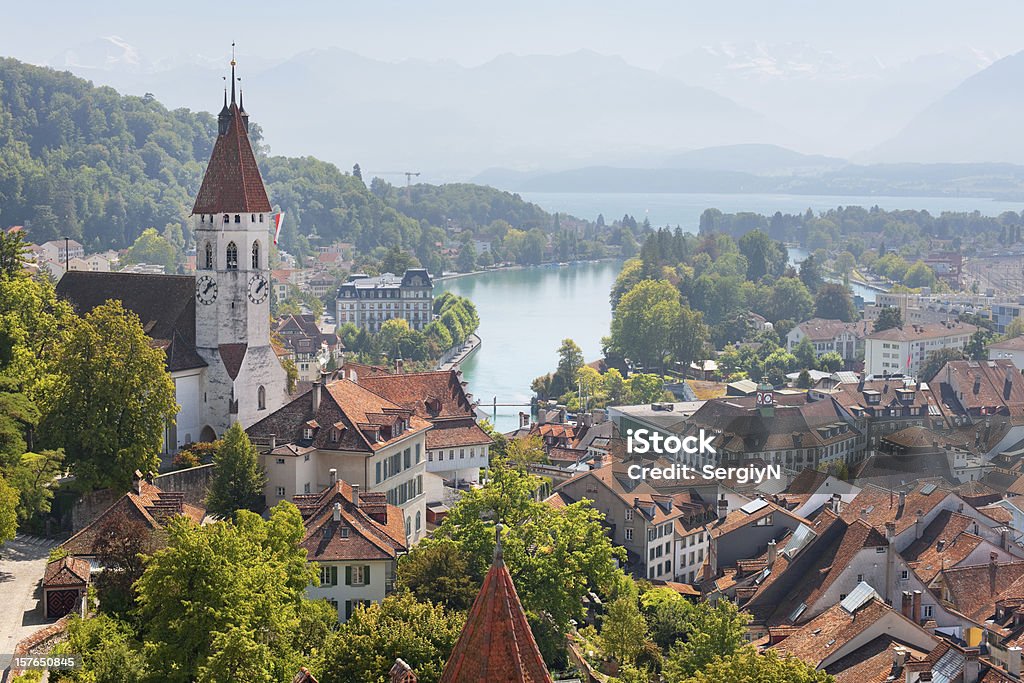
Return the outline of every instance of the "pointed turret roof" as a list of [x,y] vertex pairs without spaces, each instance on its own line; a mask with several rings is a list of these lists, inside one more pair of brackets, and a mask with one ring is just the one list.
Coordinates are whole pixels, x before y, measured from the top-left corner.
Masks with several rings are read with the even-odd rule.
[[443,672],[440,683],[549,683],[553,682],[532,633],[511,577],[503,561],[499,529],[494,561],[485,578],[481,589],[469,613],[464,627]]
[[236,102],[235,89],[234,60],[232,60],[231,100],[220,113],[218,135],[192,213],[197,214],[240,213],[266,213],[272,210],[248,136],[247,115]]

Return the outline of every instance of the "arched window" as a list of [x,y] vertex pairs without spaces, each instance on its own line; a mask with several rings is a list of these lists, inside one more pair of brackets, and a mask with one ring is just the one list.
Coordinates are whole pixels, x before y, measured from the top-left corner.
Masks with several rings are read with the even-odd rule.
[[224,224],[229,223],[230,219],[228,214],[225,214],[223,217],[223,222],[226,223]]
[[251,216],[251,222],[256,222],[256,216],[257,215],[253,214]]
[[415,528],[416,532],[419,532],[421,528],[421,512],[417,510],[415,518]]
[[261,212],[261,214],[259,214],[259,222],[262,223],[264,222],[264,216]]
[[213,268],[213,248],[211,242],[206,242],[205,247],[205,269],[209,270]]
[[252,256],[251,261],[253,270],[258,270],[260,267],[260,247],[258,241],[254,241],[252,245],[252,249],[251,254]]
[[227,245],[226,258],[226,266],[228,270],[238,270],[238,256],[236,244],[232,241]]
[[205,223],[205,214],[204,214],[202,215],[201,216],[201,223]]
[[266,394],[264,386],[259,386],[258,391],[257,397],[258,401],[258,410],[264,410],[266,407]]
[[235,224],[240,223],[240,215],[236,214],[234,217],[234,222],[237,223]]

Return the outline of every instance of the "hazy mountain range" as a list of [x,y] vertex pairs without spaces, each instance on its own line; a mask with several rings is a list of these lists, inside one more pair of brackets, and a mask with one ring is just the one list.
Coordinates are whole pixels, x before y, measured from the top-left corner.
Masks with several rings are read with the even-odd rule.
[[[1024,162],[1024,141],[1010,128],[1020,108],[1024,53],[998,60],[972,50],[950,51],[888,65],[869,58],[851,62],[806,44],[710,45],[689,50],[655,70],[632,66],[621,58],[585,50],[557,56],[502,55],[476,67],[448,61],[381,61],[336,48],[306,51],[282,61],[240,53],[238,60],[247,107],[275,154],[318,156],[346,168],[358,162],[365,171],[402,183],[401,171],[421,171],[420,179],[434,182],[469,178],[519,181],[579,169],[701,169],[725,174],[716,178],[729,183],[730,174],[801,177],[837,172],[847,159],[857,162]],[[168,105],[217,111],[227,66],[208,56],[153,56],[117,37],[106,37],[55,54],[50,64],[130,94],[151,93]]]

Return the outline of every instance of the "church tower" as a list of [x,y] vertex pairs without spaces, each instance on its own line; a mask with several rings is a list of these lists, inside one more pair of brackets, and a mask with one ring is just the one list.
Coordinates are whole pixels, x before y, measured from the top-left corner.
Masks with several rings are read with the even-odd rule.
[[235,59],[231,59],[231,102],[225,90],[224,105],[218,116],[218,135],[192,212],[193,230],[196,241],[196,348],[208,365],[201,409],[219,437],[235,420],[247,426],[284,404],[287,399],[287,377],[270,343],[270,290],[269,247],[272,240],[272,209],[248,135],[248,116],[242,104],[241,92],[236,100]]

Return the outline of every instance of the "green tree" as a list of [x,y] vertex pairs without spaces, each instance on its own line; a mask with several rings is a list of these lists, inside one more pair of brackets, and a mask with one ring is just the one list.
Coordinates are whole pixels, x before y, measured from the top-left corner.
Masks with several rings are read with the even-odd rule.
[[879,311],[879,316],[875,321],[873,327],[873,332],[878,332],[897,327],[902,327],[903,323],[902,316],[900,309],[886,306]]
[[665,651],[679,639],[685,636],[694,606],[673,589],[666,587],[662,587],[647,591],[641,597],[641,601],[654,642]]
[[798,366],[802,369],[813,369],[816,365],[817,359],[817,355],[813,344],[806,335],[795,348],[793,353],[796,357]]
[[824,372],[836,372],[842,369],[843,365],[843,360],[840,354],[834,350],[821,355],[818,359],[817,368],[818,369]]
[[810,254],[800,263],[799,270],[799,278],[811,293],[816,293],[825,282],[821,266],[814,254]]
[[570,338],[564,338],[558,350],[559,361],[555,374],[552,389],[555,394],[560,394],[565,391],[574,388],[577,373],[584,364],[584,358],[581,348]]
[[936,277],[934,271],[923,262],[919,260],[907,269],[903,282],[907,287],[915,288],[928,287],[934,287],[936,282]]
[[157,232],[156,228],[146,228],[128,250],[124,260],[128,263],[144,263],[164,266],[168,272],[175,272],[178,259],[176,250],[173,244]]
[[964,354],[971,360],[983,360],[987,358],[987,346],[994,341],[996,336],[994,333],[984,329],[979,329],[973,333],[970,339],[964,348]]
[[469,575],[467,558],[461,552],[458,545],[449,539],[443,539],[433,543],[420,543],[399,560],[397,574],[398,585],[410,591],[419,601],[433,603],[458,612],[464,612],[470,608],[477,594],[477,587]]
[[67,628],[67,638],[57,645],[52,654],[56,656],[71,654],[79,655],[82,659],[80,668],[66,671],[50,670],[49,679],[55,681],[72,681],[78,683],[136,683],[147,680],[149,673],[145,656],[142,651],[142,646],[129,625],[108,615],[101,614],[84,620],[76,615],[72,616]]
[[629,404],[639,404],[655,402],[664,400],[666,393],[663,380],[659,375],[653,374],[638,373],[633,375],[626,381],[628,401]]
[[512,438],[507,442],[505,450],[505,457],[509,464],[525,469],[530,464],[542,462],[545,458],[544,444],[539,436],[529,436],[522,438]]
[[812,314],[814,309],[814,301],[808,287],[799,279],[787,277],[781,277],[771,286],[769,295],[763,313],[770,321],[774,322],[786,319],[797,321],[807,320]]
[[842,285],[833,283],[827,283],[820,286],[815,297],[815,317],[827,319],[836,319],[846,322],[852,322],[856,316],[856,310],[848,289]]
[[718,683],[726,680],[732,683],[834,683],[834,678],[824,671],[819,671],[796,657],[783,657],[773,650],[769,650],[762,654],[750,646],[746,646],[729,655],[709,662],[707,666],[684,678],[669,678],[670,683]]
[[618,369],[614,368],[609,368],[607,372],[603,375],[604,391],[608,398],[607,401],[608,405],[620,405],[626,396],[627,389],[626,382]]
[[323,683],[348,683],[353,680],[368,683],[387,683],[388,672],[397,657],[403,658],[416,673],[418,680],[424,683],[437,683],[464,624],[464,616],[456,612],[449,612],[439,605],[419,601],[410,593],[397,593],[367,607],[358,607],[350,619],[335,633],[331,634],[323,647],[326,654],[322,672],[317,678]]
[[732,655],[746,644],[745,631],[751,616],[740,612],[730,600],[720,600],[713,606],[707,602],[698,603],[693,609],[684,639],[673,645],[664,666],[664,675],[671,682],[683,681],[698,672],[704,670],[715,660]]
[[798,388],[807,389],[811,387],[812,383],[812,379],[807,368],[803,368],[800,372],[796,385]]
[[2,476],[0,476],[0,545],[14,538],[17,530],[18,515],[17,511],[19,500],[19,495],[17,490],[6,482]]
[[1004,339],[1012,339],[1024,335],[1024,317],[1017,317],[1012,320],[1009,325],[1006,326],[1006,330],[1004,335]]
[[648,636],[647,623],[639,608],[635,590],[625,592],[611,603],[602,623],[601,639],[605,652],[621,664],[633,665],[643,648]]
[[294,637],[299,624],[305,588],[318,579],[314,564],[307,562],[306,551],[298,546],[305,532],[299,510],[286,501],[272,508],[266,521],[250,511],[238,511],[236,522],[219,522],[201,527],[184,517],[175,517],[166,526],[168,545],[147,558],[144,573],[135,586],[138,593],[138,616],[151,668],[161,672],[164,681],[191,681],[212,665],[222,672],[226,661],[237,661],[237,656],[222,655],[219,649],[228,645],[225,636],[238,633],[239,628],[250,634],[260,634],[272,656],[273,666],[268,672],[273,681],[292,677],[297,645]]
[[670,349],[673,329],[679,318],[681,308],[678,291],[667,281],[644,280],[624,295],[614,310],[611,326],[611,343],[620,355],[630,359],[644,368],[661,368]]
[[472,240],[466,240],[461,245],[456,261],[456,265],[459,272],[467,273],[476,270],[477,255]]
[[739,249],[747,261],[746,278],[752,281],[756,281],[767,275],[777,276],[781,274],[785,267],[787,258],[786,250],[778,243],[761,230],[753,230],[743,235],[738,242]]
[[681,306],[677,317],[672,326],[670,340],[670,351],[673,358],[685,371],[693,361],[703,359],[705,348],[709,342],[710,334],[708,327],[703,323],[703,314],[699,311],[695,311],[686,306]]
[[0,230],[0,277],[13,278],[20,275],[24,264],[24,258],[27,248],[20,232],[9,233],[5,230]]
[[255,510],[260,503],[266,476],[259,462],[258,453],[239,423],[234,423],[223,436],[222,444],[214,456],[214,473],[206,499],[207,508],[210,513],[227,518],[234,518],[238,510]]
[[50,447],[63,448],[68,465],[79,487],[107,486],[127,491],[134,471],[155,472],[158,467],[165,427],[172,422],[177,411],[174,385],[165,368],[163,350],[151,346],[137,315],[124,309],[119,301],[109,301],[94,309],[72,325],[63,343],[52,389],[43,402],[44,417],[40,429]]
[[10,468],[8,473],[11,482],[19,492],[18,517],[22,523],[49,513],[56,486],[56,479],[62,474],[63,452],[46,450],[38,453],[28,451],[22,455],[16,465]]

